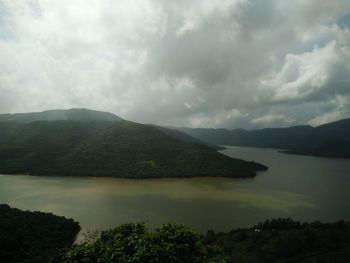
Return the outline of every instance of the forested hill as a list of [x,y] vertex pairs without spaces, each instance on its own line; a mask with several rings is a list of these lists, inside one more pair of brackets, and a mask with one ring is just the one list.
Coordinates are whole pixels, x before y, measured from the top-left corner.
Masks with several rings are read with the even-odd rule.
[[62,121],[41,121],[24,123],[9,121],[0,123],[0,173],[13,174],[88,176],[106,176],[132,178],[172,177],[215,176],[236,177],[251,177],[255,175],[255,171],[267,169],[266,167],[256,163],[233,159],[221,154],[207,146],[181,141],[166,134],[154,127],[126,121],[91,121],[87,122],[79,121],[64,120]]
[[[123,119],[116,115],[108,112],[97,111],[83,108],[80,109],[76,108],[64,110],[60,109],[43,111],[43,112],[18,113],[10,114],[0,114],[0,122],[10,122],[25,123],[29,123],[37,121],[49,121],[68,120],[85,122],[98,121],[122,121]],[[177,139],[187,142],[206,145],[216,150],[221,150],[225,148],[215,145],[206,143],[188,135],[188,134],[175,130],[153,125],[163,132]]]
[[284,149],[286,153],[303,154],[308,155],[350,158],[350,118],[341,120],[316,127],[308,126],[297,126],[286,128],[271,128],[249,131],[241,129],[230,130],[224,129],[211,129],[199,128],[195,129],[189,128],[174,128],[207,143],[222,145],[261,147],[267,147],[271,148]]
[[51,110],[40,112],[23,113],[7,114],[0,114],[0,121],[10,121],[23,123],[27,123],[44,120],[49,121],[64,120],[87,121],[120,121],[123,119],[109,112],[104,112],[91,110],[87,109],[75,109],[61,110],[57,110]]
[[0,204],[0,263],[43,263],[52,262],[60,256],[60,251],[69,247],[73,244],[80,229],[79,223],[67,218],[47,213],[38,212],[22,211],[18,209],[12,208],[5,204]]

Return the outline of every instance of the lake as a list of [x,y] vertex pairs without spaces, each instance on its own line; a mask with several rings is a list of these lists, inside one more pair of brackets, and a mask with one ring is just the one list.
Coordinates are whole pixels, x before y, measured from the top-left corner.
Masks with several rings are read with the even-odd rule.
[[240,147],[229,147],[221,152],[233,157],[260,162],[270,167],[268,171],[259,173],[256,178],[248,179],[205,178],[132,180],[124,179],[77,177],[49,177],[0,175],[0,203],[6,203],[11,206],[26,210],[37,210],[73,218],[80,222],[84,230],[103,229],[131,221],[145,221],[151,228],[170,221],[185,223],[202,232],[211,229],[218,231],[227,231],[233,228],[250,226],[268,218],[287,217],[304,221],[320,220],[329,221],[344,219],[350,220],[350,159],[337,159],[281,154],[277,150]]

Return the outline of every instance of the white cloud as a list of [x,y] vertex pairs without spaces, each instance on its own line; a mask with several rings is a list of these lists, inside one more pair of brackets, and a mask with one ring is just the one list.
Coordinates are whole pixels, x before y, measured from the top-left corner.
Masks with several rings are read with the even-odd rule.
[[157,0],[123,1],[103,0],[37,0],[19,1],[5,0],[0,3],[0,112],[12,112],[42,110],[50,108],[84,107],[110,111],[135,121],[177,125],[228,127],[232,128],[242,126],[246,128],[310,123],[314,124],[349,116],[350,106],[348,102],[350,77],[350,33],[347,27],[336,25],[339,19],[350,13],[350,2],[345,0],[324,1],[250,0],[161,1]]
[[281,102],[292,100],[305,99],[317,92],[324,87],[331,76],[329,76],[330,71],[338,62],[339,57],[336,53],[336,45],[335,41],[333,41],[322,48],[315,48],[310,52],[303,53],[298,55],[288,54],[286,55],[285,62],[280,72],[276,73],[271,80],[265,81],[263,79],[262,84],[273,94],[272,101]]
[[316,126],[330,122],[337,120],[349,115],[350,101],[350,96],[347,96],[337,95],[328,103],[332,105],[332,109],[329,111],[323,114],[317,116],[309,121],[309,124]]

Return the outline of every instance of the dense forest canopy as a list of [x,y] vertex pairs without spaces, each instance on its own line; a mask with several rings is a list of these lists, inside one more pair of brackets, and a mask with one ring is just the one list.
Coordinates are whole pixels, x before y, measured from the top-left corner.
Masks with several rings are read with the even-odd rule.
[[59,256],[61,250],[72,245],[80,229],[79,223],[73,220],[51,214],[38,212],[23,211],[16,209],[4,204],[0,204],[0,262],[7,263],[47,263],[51,260]]
[[0,173],[12,174],[90,176],[103,176],[135,178],[176,177],[211,176],[240,177],[253,177],[256,171],[268,169],[264,166],[256,163],[231,158],[219,153],[208,146],[179,139],[164,132],[157,127],[125,121],[97,121],[56,120],[58,121],[39,121],[24,123],[12,121],[0,122]]

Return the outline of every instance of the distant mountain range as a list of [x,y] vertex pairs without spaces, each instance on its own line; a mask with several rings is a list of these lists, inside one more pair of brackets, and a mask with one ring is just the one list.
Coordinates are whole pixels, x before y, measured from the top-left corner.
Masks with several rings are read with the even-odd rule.
[[344,119],[315,127],[309,126],[297,126],[286,128],[269,128],[249,131],[242,129],[229,130],[225,129],[188,128],[173,128],[200,140],[212,144],[223,145],[256,147],[280,149],[284,153],[331,157],[337,157],[350,158],[350,119]]
[[78,176],[104,176],[130,178],[190,177],[199,176],[250,177],[255,176],[256,171],[267,170],[266,166],[259,164],[231,158],[220,153],[199,141],[181,132],[155,126],[140,124],[124,120],[117,116],[110,113],[94,111],[83,109],[72,109],[70,110],[55,110],[36,113],[8,114],[0,114],[0,173],[15,174]]

